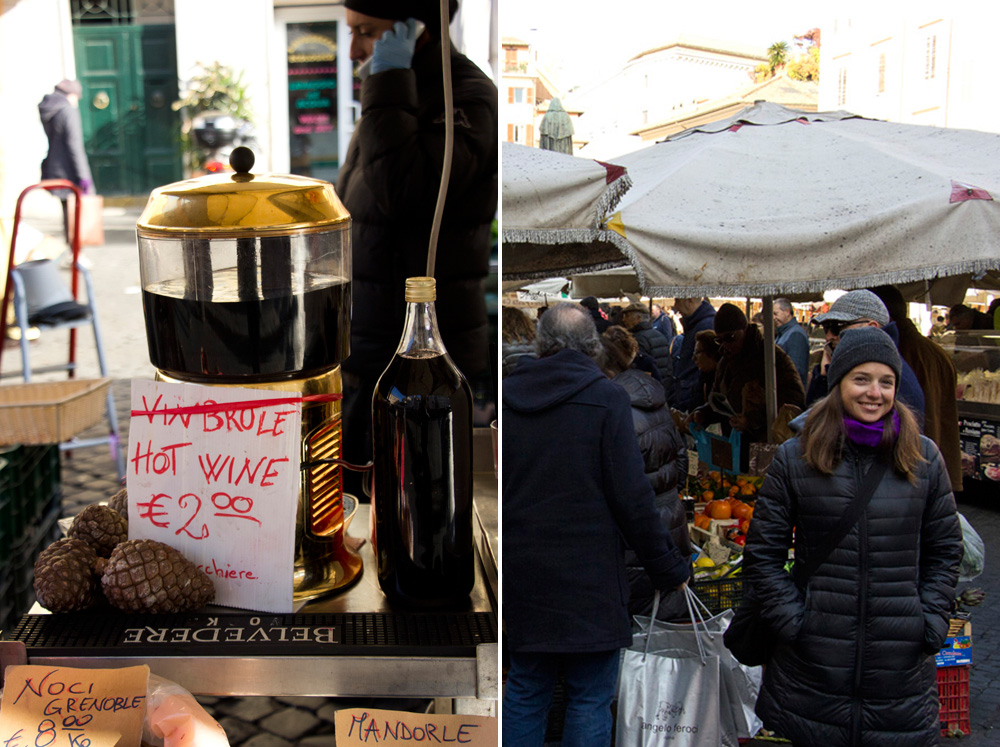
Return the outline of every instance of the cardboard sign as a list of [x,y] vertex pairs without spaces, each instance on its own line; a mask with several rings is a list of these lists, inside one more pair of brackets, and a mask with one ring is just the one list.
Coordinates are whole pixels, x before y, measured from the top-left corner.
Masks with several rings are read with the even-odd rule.
[[22,665],[6,669],[2,703],[0,707],[0,745],[7,747],[25,747],[55,745],[74,747],[110,747],[140,744],[146,704],[146,693],[149,670],[146,665],[119,669],[82,669],[50,666]]
[[424,714],[387,710],[354,708],[335,711],[335,730],[337,747],[368,747],[375,745],[455,744],[476,747],[496,747],[498,743],[498,727],[496,718],[479,716]]
[[166,383],[132,379],[132,415],[127,456],[127,487],[129,498],[129,537],[159,540],[175,548],[208,573],[216,588],[216,604],[268,612],[292,612],[295,519],[299,485],[302,399],[273,391]]

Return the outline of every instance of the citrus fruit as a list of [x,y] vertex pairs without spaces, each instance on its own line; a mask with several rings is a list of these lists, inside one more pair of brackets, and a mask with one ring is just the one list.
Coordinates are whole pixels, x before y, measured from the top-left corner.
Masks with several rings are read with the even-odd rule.
[[720,500],[714,500],[707,504],[706,511],[710,517],[709,518],[723,520],[731,518],[732,514],[732,510],[730,506],[726,501]]
[[732,506],[732,517],[741,520],[746,519],[752,512],[751,506],[741,501],[735,501]]

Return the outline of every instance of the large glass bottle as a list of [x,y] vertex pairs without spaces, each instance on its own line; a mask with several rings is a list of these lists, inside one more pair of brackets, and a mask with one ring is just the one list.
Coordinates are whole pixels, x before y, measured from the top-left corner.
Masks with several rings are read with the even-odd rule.
[[439,333],[435,309],[435,279],[430,277],[407,278],[405,296],[407,307],[403,335],[395,355],[377,383],[373,399],[374,493],[374,549],[380,586],[391,599],[422,606],[445,605],[461,601],[471,592],[474,580],[472,459],[472,397],[469,385],[447,353]]

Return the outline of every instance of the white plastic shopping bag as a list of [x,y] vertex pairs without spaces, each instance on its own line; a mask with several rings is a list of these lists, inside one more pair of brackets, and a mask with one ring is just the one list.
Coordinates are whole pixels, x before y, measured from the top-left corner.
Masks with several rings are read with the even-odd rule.
[[[624,653],[619,681],[616,729],[616,747],[648,747],[656,745],[671,747],[699,747],[703,745],[718,745],[721,741],[721,697],[720,657],[707,650],[703,638],[708,635],[702,622],[700,631],[697,622],[692,629],[697,651],[691,651],[680,648],[666,648],[654,651],[650,650],[651,638],[648,634],[637,641]],[[652,615],[654,621],[660,598],[656,593]],[[688,598],[693,620],[696,616]]]
[[668,745],[672,747],[695,747],[720,744],[720,714],[719,703],[720,673],[718,656],[708,655],[703,659],[697,654],[675,649],[649,653],[629,649],[625,651],[619,685],[616,731],[616,747],[646,747],[656,745]]
[[704,620],[707,635],[696,634],[695,626],[689,623],[670,623],[656,620],[650,628],[651,617],[634,616],[635,622],[645,631],[633,637],[633,645],[644,644],[648,635],[651,650],[677,648],[694,653],[698,652],[696,635],[700,635],[704,647],[707,652],[720,657],[720,747],[737,747],[739,740],[753,737],[763,725],[754,710],[762,676],[761,667],[748,667],[739,663],[723,644],[722,636],[733,615],[732,609],[721,613]]

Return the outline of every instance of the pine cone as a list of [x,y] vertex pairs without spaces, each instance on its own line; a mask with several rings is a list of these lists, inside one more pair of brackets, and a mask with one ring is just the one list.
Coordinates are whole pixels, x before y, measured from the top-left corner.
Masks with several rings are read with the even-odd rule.
[[98,556],[89,544],[79,539],[61,538],[41,552],[34,566],[34,592],[39,603],[51,612],[67,612],[85,609],[93,605],[97,589],[98,577],[94,572],[94,566]]
[[128,505],[127,490],[124,486],[113,496],[111,498],[108,505],[113,509],[127,521],[128,521]]
[[108,506],[94,504],[87,507],[76,516],[67,534],[70,538],[80,539],[91,545],[96,553],[102,557],[109,557],[116,545],[128,539],[128,523],[118,512]]
[[108,561],[102,580],[105,595],[113,606],[125,612],[160,613],[184,612],[203,606],[214,599],[215,591],[211,579],[178,551],[162,542],[145,539],[124,541],[117,546]]

